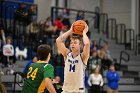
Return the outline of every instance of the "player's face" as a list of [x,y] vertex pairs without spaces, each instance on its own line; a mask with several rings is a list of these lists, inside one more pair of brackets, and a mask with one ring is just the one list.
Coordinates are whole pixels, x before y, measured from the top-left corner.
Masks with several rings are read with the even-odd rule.
[[71,39],[70,44],[70,48],[72,51],[79,50],[80,50],[80,45],[81,47],[80,40],[78,39]]

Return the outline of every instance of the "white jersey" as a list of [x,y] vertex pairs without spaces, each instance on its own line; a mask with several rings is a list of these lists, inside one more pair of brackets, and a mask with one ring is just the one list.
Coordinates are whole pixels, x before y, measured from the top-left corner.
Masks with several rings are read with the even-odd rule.
[[85,88],[84,84],[85,76],[85,72],[86,64],[85,66],[82,60],[81,55],[80,53],[77,57],[73,58],[72,54],[71,52],[67,54],[67,57],[65,61],[64,76],[64,78],[63,91],[72,92],[82,92],[86,91],[84,90]]

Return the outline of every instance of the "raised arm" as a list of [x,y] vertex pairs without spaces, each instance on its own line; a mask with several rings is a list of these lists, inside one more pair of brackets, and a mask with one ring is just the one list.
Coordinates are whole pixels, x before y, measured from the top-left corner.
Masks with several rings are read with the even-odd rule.
[[6,40],[4,30],[2,28],[1,32],[2,34],[2,38],[4,45],[6,44]]
[[65,43],[65,39],[72,34],[72,27],[71,25],[71,29],[66,32],[58,37],[56,40],[56,44],[59,51],[64,57],[64,60],[66,58],[67,54],[69,51],[69,50],[70,49],[66,48]]
[[88,36],[86,34],[88,31],[89,30],[87,24],[83,32],[83,40],[84,46],[82,54],[82,58],[85,65],[87,65],[87,62],[90,55],[90,42]]

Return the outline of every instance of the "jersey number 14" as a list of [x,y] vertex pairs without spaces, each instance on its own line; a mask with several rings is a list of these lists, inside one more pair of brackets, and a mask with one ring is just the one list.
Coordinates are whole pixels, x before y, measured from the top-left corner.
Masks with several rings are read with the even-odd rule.
[[75,72],[75,64],[70,64],[70,68],[69,71],[71,72]]

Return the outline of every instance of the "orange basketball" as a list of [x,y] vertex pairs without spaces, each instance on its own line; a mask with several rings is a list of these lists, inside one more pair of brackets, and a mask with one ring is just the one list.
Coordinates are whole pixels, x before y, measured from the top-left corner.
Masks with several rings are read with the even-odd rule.
[[85,28],[85,26],[86,22],[82,20],[77,20],[79,21],[74,22],[73,26],[73,30],[74,34],[82,35],[83,31]]

